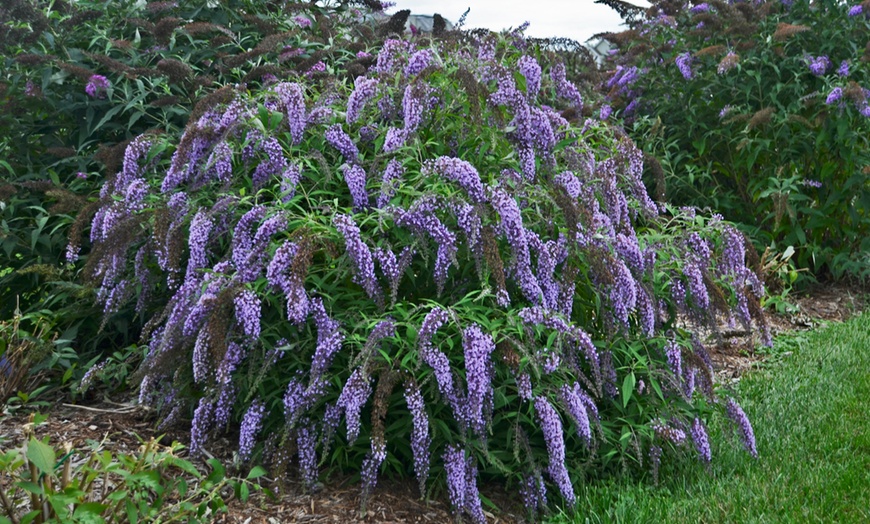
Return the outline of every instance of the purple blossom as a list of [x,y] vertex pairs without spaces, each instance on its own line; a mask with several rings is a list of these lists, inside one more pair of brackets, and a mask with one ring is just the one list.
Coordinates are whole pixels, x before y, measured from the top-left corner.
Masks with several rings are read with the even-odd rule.
[[417,129],[422,122],[425,109],[425,100],[428,94],[428,89],[422,89],[409,84],[404,91],[402,105],[403,110],[404,128],[406,136]]
[[605,104],[601,106],[599,114],[599,119],[603,121],[607,120],[610,116],[612,113],[612,108],[609,104]]
[[382,298],[381,289],[377,281],[374,270],[374,264],[370,248],[363,241],[358,227],[352,217],[348,215],[338,214],[333,220],[334,225],[344,238],[348,255],[354,264],[354,274],[353,281],[363,287],[370,298],[379,302]]
[[285,113],[293,142],[294,144],[298,144],[302,141],[303,135],[308,119],[306,113],[306,107],[304,97],[304,89],[299,83],[293,83],[283,82],[272,87],[272,91],[277,94]]
[[574,107],[578,112],[582,109],[583,105],[582,97],[579,92],[576,86],[566,78],[566,70],[564,64],[561,63],[554,65],[551,71],[551,78],[555,86],[557,95],[562,98],[567,100],[572,103]]
[[535,397],[535,412],[544,435],[549,457],[548,472],[552,480],[558,487],[565,500],[570,504],[574,504],[576,499],[569,473],[565,464],[565,447],[562,422],[557,412],[544,397]]
[[573,387],[566,384],[560,388],[560,398],[565,409],[569,415],[574,421],[577,427],[577,431],[586,443],[588,447],[591,443],[592,435],[589,415],[586,405],[593,402],[591,398],[585,393],[579,383],[574,382]]
[[565,189],[569,197],[573,199],[577,199],[581,192],[582,184],[578,178],[570,171],[566,171],[554,177],[553,182]]
[[314,354],[312,361],[310,374],[312,378],[312,384],[315,384],[331,364],[333,358],[340,348],[344,338],[339,329],[339,323],[328,316],[322,301],[318,296],[310,299],[310,310],[317,328],[317,340]]
[[397,183],[404,174],[404,167],[396,160],[391,158],[382,176],[380,194],[377,201],[377,208],[383,208],[387,206],[395,193]]
[[358,76],[355,80],[355,85],[354,90],[348,98],[347,106],[346,121],[349,125],[354,123],[359,119],[361,111],[367,102],[376,96],[379,84],[378,80],[374,78],[369,78],[362,76]]
[[266,160],[259,163],[252,176],[252,183],[255,188],[261,187],[269,181],[273,177],[281,175],[287,168],[288,164],[284,154],[283,149],[278,141],[273,137],[269,137],[262,142],[262,150],[266,152],[267,156]]
[[301,27],[304,28],[310,28],[312,24],[312,21],[308,18],[301,16],[295,16],[292,20]]
[[851,6],[848,12],[848,16],[850,17],[854,17],[859,15],[863,13],[863,8],[862,4],[858,4],[858,5]]
[[232,175],[232,151],[229,145],[226,141],[220,141],[214,148],[207,162],[211,166],[211,172],[216,180],[223,184],[228,184]]
[[353,202],[353,212],[359,212],[363,211],[369,207],[369,197],[366,191],[366,175],[365,170],[360,166],[355,164],[350,166],[344,165],[341,167],[345,181],[351,194]]
[[237,321],[242,328],[244,334],[254,340],[260,337],[260,328],[261,304],[260,300],[254,292],[248,289],[244,289],[234,297],[235,310],[235,314]]
[[292,200],[295,194],[295,190],[300,180],[302,171],[300,167],[294,164],[289,164],[282,174],[281,177],[280,189],[281,193],[281,201],[286,204]]
[[391,153],[396,151],[400,148],[404,146],[409,134],[405,129],[390,127],[387,131],[383,147],[383,151],[386,153]]
[[843,91],[841,87],[835,87],[829,94],[826,99],[825,103],[828,105],[834,104],[843,97]]
[[697,261],[689,259],[685,264],[683,268],[683,273],[686,278],[692,298],[694,304],[699,310],[704,311],[709,307],[710,301],[702,270]]
[[675,58],[675,62],[679,70],[682,75],[686,80],[690,80],[693,76],[693,72],[691,68],[692,58],[691,53],[686,52],[681,54],[680,54]]
[[343,131],[341,124],[335,124],[326,129],[325,137],[328,142],[341,153],[348,162],[355,163],[358,161],[359,151],[349,135]]
[[501,215],[501,229],[511,247],[514,259],[513,266],[514,277],[527,300],[534,304],[540,304],[542,299],[542,291],[538,282],[531,269],[531,265],[528,242],[519,207],[514,198],[504,191],[499,189],[492,189],[490,195],[490,201],[492,205]]
[[675,380],[679,382],[682,378],[683,374],[682,367],[682,354],[680,346],[675,341],[668,341],[665,346],[665,352],[668,364],[672,373],[673,373]]
[[377,61],[373,70],[378,73],[387,74],[392,74],[396,66],[400,56],[408,50],[409,43],[401,40],[391,39],[387,39],[378,55]]
[[246,462],[250,459],[256,442],[256,437],[262,427],[262,423],[265,412],[265,406],[259,399],[255,399],[252,403],[242,420],[240,428],[239,451],[239,455],[242,461]]
[[318,73],[325,72],[327,68],[325,63],[323,61],[319,61],[309,68],[309,70],[305,74],[305,76],[310,78],[314,76],[314,75]]
[[424,165],[423,174],[437,173],[447,179],[457,183],[461,187],[465,190],[473,202],[478,203],[486,201],[485,191],[478,172],[473,165],[468,162],[458,158],[442,156],[434,161],[431,161]]
[[105,93],[111,86],[111,84],[105,76],[99,75],[91,75],[85,88],[86,93],[92,98],[104,98]]
[[210,399],[204,397],[199,400],[197,407],[194,411],[194,416],[191,425],[190,450],[190,455],[197,456],[203,451],[203,447],[206,442],[208,435],[213,423],[214,406]]
[[637,301],[637,285],[630,271],[623,261],[615,261],[612,269],[614,269],[613,280],[609,295],[611,305],[615,319],[625,327],[629,326],[629,314],[635,309]]
[[805,186],[816,188],[820,188],[823,186],[822,182],[816,180],[810,179],[805,179],[800,182],[800,183]]
[[754,458],[758,458],[758,452],[756,446],[756,442],[752,426],[746,414],[734,399],[729,399],[726,406],[727,415],[736,423],[741,433],[741,438],[745,448]]
[[542,510],[547,507],[546,487],[539,471],[536,471],[535,474],[525,474],[522,482],[520,485],[519,490],[524,502],[525,507],[532,513],[538,510]]
[[361,369],[357,368],[348,379],[343,388],[338,400],[337,404],[342,411],[344,411],[347,429],[347,439],[349,443],[355,442],[358,437],[360,429],[360,415],[363,407],[372,393],[371,379],[363,374]]
[[709,4],[705,3],[701,3],[690,8],[690,12],[694,14],[707,12],[711,9],[710,8]]
[[419,485],[421,496],[425,496],[426,492],[425,486],[429,475],[431,436],[430,438],[428,416],[425,410],[424,400],[419,388],[415,383],[408,383],[405,387],[404,394],[408,408],[412,417],[411,447],[414,459],[414,469]]
[[207,266],[207,246],[209,239],[209,235],[213,227],[213,223],[205,210],[199,210],[191,221],[188,244],[190,253],[188,261],[187,274],[186,278],[190,278],[196,271]]
[[816,76],[821,76],[825,74],[827,70],[831,65],[830,59],[826,55],[822,55],[817,57],[807,56],[806,59],[811,73]]
[[449,268],[455,259],[455,255],[458,249],[456,243],[456,235],[449,230],[426,206],[420,206],[425,209],[417,211],[396,210],[396,224],[402,227],[410,228],[419,236],[430,235],[438,245],[434,271],[434,276],[438,294],[441,294],[446,283]]
[[423,49],[416,52],[411,55],[405,68],[404,73],[406,77],[412,77],[417,75],[427,67],[428,67],[433,57],[432,49]]
[[299,466],[302,479],[306,486],[310,487],[314,485],[317,479],[318,474],[317,469],[316,442],[316,434],[314,428],[309,425],[305,425],[297,429],[296,441],[297,445],[299,461]]
[[494,375],[494,368],[490,357],[495,348],[494,342],[491,336],[483,332],[477,324],[473,324],[466,329],[463,334],[463,342],[468,392],[467,402],[466,406],[469,423],[480,436],[484,436],[486,423],[484,412],[491,411],[492,395],[492,382]]
[[837,74],[842,77],[848,77],[850,73],[850,69],[848,60],[843,60],[840,66],[837,70]]
[[381,441],[377,441],[373,439],[371,443],[371,449],[363,461],[361,469],[361,475],[363,496],[364,500],[371,492],[376,487],[378,472],[387,455],[385,442]]
[[448,492],[454,511],[459,516],[464,510],[475,524],[486,524],[486,519],[481,506],[476,480],[477,472],[471,457],[466,457],[464,451],[457,446],[448,445],[443,456],[445,471],[447,476]]
[[690,433],[695,447],[701,460],[708,463],[711,461],[711,451],[709,443],[708,434],[705,426],[700,419],[696,418],[693,423]]
[[24,92],[26,97],[39,97],[41,94],[41,89],[33,82],[28,80],[25,85]]
[[387,279],[389,283],[391,291],[391,300],[395,302],[400,279],[402,275],[411,263],[414,251],[412,247],[408,246],[403,248],[398,257],[394,254],[392,250],[385,248],[377,248],[372,252],[375,259],[377,260],[382,272]]
[[520,72],[526,79],[526,90],[528,98],[532,100],[536,98],[541,86],[542,69],[534,57],[527,55],[522,55],[518,61],[517,65]]

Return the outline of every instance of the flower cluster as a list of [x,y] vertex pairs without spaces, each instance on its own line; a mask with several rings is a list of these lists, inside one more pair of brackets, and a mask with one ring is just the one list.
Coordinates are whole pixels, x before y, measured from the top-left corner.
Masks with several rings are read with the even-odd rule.
[[91,75],[85,88],[86,93],[92,98],[104,98],[105,94],[111,86],[111,84],[105,76],[99,75]]

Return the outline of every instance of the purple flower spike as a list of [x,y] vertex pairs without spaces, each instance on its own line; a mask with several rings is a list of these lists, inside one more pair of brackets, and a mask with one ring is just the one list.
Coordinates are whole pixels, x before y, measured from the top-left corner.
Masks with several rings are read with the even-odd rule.
[[816,76],[823,76],[831,65],[830,59],[826,56],[822,55],[817,57],[808,56],[806,57],[809,69],[812,74]]
[[484,202],[486,198],[484,189],[478,172],[473,165],[466,161],[457,158],[442,156],[425,166],[424,170],[430,172],[435,172],[447,179],[455,182],[467,192],[472,201],[477,203]]
[[92,75],[89,80],[85,88],[86,93],[92,98],[104,98],[106,92],[111,86],[111,84],[105,76],[99,75]]
[[758,452],[756,446],[756,442],[753,429],[748,417],[736,401],[729,399],[726,406],[727,415],[736,423],[741,433],[741,439],[746,449],[753,458],[758,458]]
[[235,312],[237,321],[242,328],[244,334],[252,339],[259,339],[260,331],[261,303],[260,300],[254,292],[248,289],[244,289],[234,298]]
[[300,84],[283,82],[275,85],[272,89],[278,96],[285,113],[293,142],[295,144],[299,144],[302,140],[307,121],[306,109],[304,97],[304,89]]
[[251,457],[254,446],[256,442],[256,437],[262,426],[262,422],[265,412],[265,405],[258,399],[251,404],[242,421],[240,430],[239,451],[239,455],[242,461],[248,461]]
[[379,83],[377,79],[369,78],[362,76],[355,78],[355,86],[354,90],[349,97],[347,105],[346,121],[349,125],[355,123],[359,118],[362,110],[366,103],[376,96]]
[[540,89],[542,72],[541,68],[535,58],[524,54],[518,61],[518,68],[521,73],[526,79],[526,90],[528,98],[531,100],[535,99]]
[[425,496],[426,491],[425,487],[429,474],[431,436],[430,438],[428,416],[425,410],[424,400],[418,386],[412,382],[405,386],[405,397],[408,408],[412,416],[412,425],[411,444],[414,460],[414,469],[419,485],[421,496]]
[[352,166],[343,165],[342,170],[347,185],[352,197],[353,203],[353,212],[361,212],[369,207],[369,198],[366,189],[366,174],[364,169],[358,165],[350,165]]
[[701,460],[709,463],[711,460],[711,451],[709,443],[708,434],[705,426],[701,420],[696,418],[693,423],[691,430],[691,435],[693,442]]
[[349,443],[355,442],[359,435],[361,425],[360,420],[361,411],[370,396],[372,392],[371,379],[365,376],[358,367],[351,375],[345,384],[338,401],[338,406],[344,411],[346,420],[347,430],[347,438]]
[[691,53],[687,52],[678,55],[675,60],[675,62],[682,75],[686,80],[690,80],[693,76],[693,72],[691,68],[692,58]]
[[347,215],[335,215],[334,222],[336,229],[341,233],[345,240],[347,252],[354,264],[354,276],[353,281],[362,286],[370,298],[377,301],[381,300],[381,289],[374,272],[374,264],[371,250],[362,239],[359,228],[351,217]]
[[466,404],[469,423],[479,435],[484,436],[486,426],[485,413],[491,411],[492,393],[492,381],[494,373],[493,364],[490,357],[495,348],[494,342],[491,336],[483,332],[477,324],[473,324],[464,331],[463,338],[468,395]]
[[569,473],[565,464],[565,447],[562,423],[557,412],[547,400],[542,397],[535,397],[535,404],[536,415],[544,435],[549,457],[548,472],[552,480],[559,488],[562,495],[569,504],[574,504],[576,499]]
[[348,162],[355,163],[358,161],[359,152],[356,146],[353,142],[350,136],[345,133],[340,124],[335,124],[328,128],[325,134],[326,140],[341,153]]

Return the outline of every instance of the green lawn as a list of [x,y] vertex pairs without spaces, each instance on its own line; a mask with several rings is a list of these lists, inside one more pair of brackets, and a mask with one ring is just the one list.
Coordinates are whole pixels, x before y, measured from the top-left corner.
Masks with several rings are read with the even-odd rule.
[[813,333],[778,339],[775,352],[792,354],[743,378],[737,388],[741,404],[753,422],[761,459],[754,460],[736,446],[734,434],[722,436],[729,428],[712,428],[714,460],[710,469],[684,462],[663,473],[660,486],[622,480],[578,490],[578,506],[575,515],[559,515],[549,521],[553,523],[617,522],[707,523],[720,522],[749,523],[783,522],[870,523],[870,313],[845,323],[820,329]]

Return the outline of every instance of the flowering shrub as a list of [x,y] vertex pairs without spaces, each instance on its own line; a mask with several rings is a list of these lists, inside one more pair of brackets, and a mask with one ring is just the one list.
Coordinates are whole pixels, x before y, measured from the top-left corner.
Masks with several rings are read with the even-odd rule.
[[610,38],[619,44],[619,52],[611,58],[609,78],[602,84],[608,106],[619,109],[639,147],[662,161],[669,202],[712,208],[739,223],[761,248],[769,245],[781,251],[792,245],[796,250],[795,262],[819,276],[856,277],[870,275],[870,219],[866,211],[870,205],[870,189],[866,182],[870,166],[867,143],[870,120],[868,64],[870,49],[865,47],[868,28],[867,5],[832,1],[686,2],[656,1],[645,18],[628,31]]
[[[88,227],[98,205],[99,189],[123,162],[126,144],[144,132],[179,134],[201,101],[231,100],[235,85],[257,87],[271,83],[293,71],[310,72],[316,63],[327,64],[330,71],[340,72],[366,62],[352,53],[367,50],[366,37],[374,30],[361,24],[352,36],[344,38],[361,16],[350,1],[323,6],[312,3],[281,7],[282,2],[226,0],[219,3],[183,0],[158,2],[90,0],[8,0],[0,8],[0,151],[0,243],[4,261],[0,266],[0,318],[11,318],[17,306],[24,312],[49,310],[62,338],[76,339],[74,346],[86,362],[96,353],[122,348],[135,341],[140,325],[131,308],[102,325],[92,306],[93,288],[75,277],[83,265],[71,266],[66,262],[89,252]],[[332,36],[346,43],[345,49],[329,46]],[[326,73],[311,74],[314,83]]]
[[479,478],[499,478],[523,495],[530,512],[561,500],[572,504],[579,479],[619,464],[627,468],[655,468],[664,453],[685,452],[710,460],[704,421],[727,410],[714,394],[711,367],[700,332],[730,320],[767,335],[757,302],[764,289],[746,265],[744,238],[720,217],[705,218],[688,209],[658,208],[642,185],[643,153],[620,131],[593,119],[574,125],[560,111],[576,112],[584,100],[561,66],[538,62],[534,47],[514,45],[521,33],[501,37],[455,34],[443,41],[387,39],[369,70],[352,82],[334,78],[318,85],[301,74],[205,107],[180,136],[144,134],[129,143],[120,171],[104,185],[90,231],[93,248],[85,270],[100,283],[98,298],[108,316],[130,302],[146,319],[147,356],[140,369],[140,401],[159,409],[168,425],[191,416],[191,450],[206,450],[214,436],[240,424],[240,455],[268,461],[277,472],[292,465],[309,485],[325,464],[360,470],[364,502],[384,468],[416,476],[422,493],[444,486],[456,512],[482,522]]

